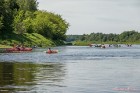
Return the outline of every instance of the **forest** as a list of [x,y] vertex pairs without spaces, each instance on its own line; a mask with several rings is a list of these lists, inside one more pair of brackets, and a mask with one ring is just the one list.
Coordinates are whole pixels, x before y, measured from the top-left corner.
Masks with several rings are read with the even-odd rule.
[[42,10],[38,10],[38,4],[37,0],[0,0],[0,45],[12,46],[15,44],[23,44],[26,46],[31,46],[36,45],[40,47],[60,45],[64,44],[65,39],[67,43],[68,42],[73,42],[74,44],[81,45],[86,45],[89,43],[138,43],[139,45],[140,41],[140,34],[139,32],[134,30],[130,31],[125,31],[120,34],[115,34],[111,33],[107,34],[101,33],[95,33],[79,35],[66,35],[66,31],[67,31],[69,27],[69,23],[61,17],[61,15],[46,11]]
[[66,32],[69,26],[69,23],[64,20],[61,16],[61,15],[49,12],[48,11],[38,10],[38,4],[37,0],[0,0],[0,44],[12,46],[14,44],[23,44],[27,46],[37,45],[42,47],[43,46],[62,44],[63,42],[66,38]]
[[97,33],[92,33],[88,35],[89,34],[77,35],[69,35],[68,34],[67,39],[66,41],[68,42],[72,42],[76,45],[87,45],[91,43],[107,43],[112,44],[117,43],[121,43],[125,44],[123,43],[127,44],[125,43],[136,44],[140,44],[140,33],[134,30],[130,31],[125,31],[120,34],[116,34],[110,33],[111,34]]

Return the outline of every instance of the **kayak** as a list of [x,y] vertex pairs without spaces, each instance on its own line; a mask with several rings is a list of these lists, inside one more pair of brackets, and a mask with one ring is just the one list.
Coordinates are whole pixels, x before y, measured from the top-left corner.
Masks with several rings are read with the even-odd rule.
[[58,50],[52,50],[51,51],[47,51],[45,52],[49,54],[58,53]]
[[32,50],[32,48],[9,48],[5,50],[7,51],[6,52],[10,53],[14,53],[27,52],[31,52]]

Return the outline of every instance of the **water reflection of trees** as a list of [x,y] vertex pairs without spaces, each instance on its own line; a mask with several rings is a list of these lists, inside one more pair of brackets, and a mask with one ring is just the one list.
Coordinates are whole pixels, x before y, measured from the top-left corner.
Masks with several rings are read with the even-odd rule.
[[[59,81],[63,80],[64,74],[65,76],[65,71],[64,64],[56,63],[57,64],[53,63],[54,64],[50,63],[42,64],[24,63],[15,63],[17,62],[13,63],[7,62],[4,62],[0,63],[0,92],[1,90],[16,91],[21,91],[19,90],[25,91],[23,90],[28,91],[26,90],[30,91],[29,87],[25,87],[23,88],[25,89],[18,89],[12,86],[16,86],[20,86],[20,87],[21,88],[21,86],[31,86],[38,85],[36,84],[41,82],[42,86],[45,82],[45,86],[49,81],[50,84],[50,81],[54,83],[55,82],[61,82]],[[10,90],[9,87],[7,88],[6,86],[11,86]]]
[[58,82],[62,80],[63,80],[65,73],[65,69],[64,64],[62,64],[58,63],[60,64],[48,64],[42,65],[40,68],[39,66],[38,73],[36,73],[36,79],[39,80],[44,81],[45,80],[50,81],[54,81]]
[[7,64],[5,63],[0,63],[0,84],[1,86],[9,84],[13,84],[13,80],[14,78],[12,74],[13,72],[13,68],[12,63]]

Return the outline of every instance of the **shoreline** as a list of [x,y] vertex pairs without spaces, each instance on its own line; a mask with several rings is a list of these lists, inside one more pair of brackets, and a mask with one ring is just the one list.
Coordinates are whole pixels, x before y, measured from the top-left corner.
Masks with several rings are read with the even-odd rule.
[[0,49],[8,48],[12,48],[12,46],[4,45],[0,44]]

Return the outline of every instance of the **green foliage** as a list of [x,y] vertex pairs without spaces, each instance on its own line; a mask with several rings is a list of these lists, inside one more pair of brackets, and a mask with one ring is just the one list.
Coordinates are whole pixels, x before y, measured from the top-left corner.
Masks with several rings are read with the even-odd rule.
[[92,41],[75,41],[74,40],[73,45],[80,46],[86,46],[93,43]]
[[[0,33],[1,31],[1,30],[3,26],[3,18],[4,6],[4,0],[0,0]],[[0,34],[0,35],[1,35],[2,34]]]
[[140,33],[136,32],[134,30],[132,31],[126,31],[120,34],[119,37],[120,41],[125,42],[131,42],[140,41]]
[[20,36],[20,39],[18,34],[10,34],[9,39],[2,40],[0,43],[0,44],[5,45],[13,46],[15,44],[24,44],[26,46],[31,46],[36,45],[40,47],[51,46],[55,46],[55,42],[54,44],[51,40],[47,39],[41,35],[36,33],[28,34],[29,33],[24,33],[24,34]]
[[[1,34],[0,39],[4,41],[1,41],[6,44],[12,44],[8,42],[10,41],[8,40],[12,39],[11,42],[19,43],[19,41],[22,41],[23,44],[24,40],[27,41],[24,37],[28,38],[28,39],[32,38],[33,40],[28,40],[31,41],[29,42],[25,42],[26,44],[30,43],[30,45],[40,42],[40,45],[38,46],[45,46],[41,44],[42,44],[49,45],[44,43],[44,40],[42,39],[43,41],[34,42],[35,37],[32,37],[33,33],[37,33],[45,37],[41,37],[43,38],[52,40],[57,44],[63,44],[63,40],[65,40],[66,36],[66,32],[68,28],[69,24],[64,20],[62,18],[60,15],[45,11],[39,11],[37,10],[38,4],[37,0],[0,0],[0,36]],[[32,35],[27,35],[27,37],[26,37],[25,33],[29,33]],[[16,38],[14,39],[12,38]],[[17,36],[14,36],[15,35]],[[51,45],[51,42],[50,43]]]
[[36,45],[40,47],[50,46],[54,46],[55,45],[51,40],[47,39],[41,35],[36,33],[32,33],[32,34],[25,33],[23,36],[24,37],[23,42],[23,43],[32,45]]
[[54,40],[65,40],[66,36],[65,34],[67,30],[69,25],[66,21],[62,19],[60,15],[54,14],[49,12],[43,11],[36,11],[34,14],[37,16],[35,17],[37,18],[33,19],[33,30],[38,33],[48,38],[50,38]]
[[80,40],[81,36],[82,35],[67,35],[66,41],[69,42],[73,41],[77,41]]
[[[10,46],[8,46],[0,44],[0,49],[1,50],[1,48],[13,48]],[[1,51],[0,51],[0,52],[1,52]]]
[[25,27],[23,23],[24,17],[24,11],[19,11],[16,16],[15,16],[13,25],[15,26],[13,26],[15,33],[22,34],[26,32],[26,31]]
[[10,33],[14,30],[12,28],[13,18],[14,20],[13,15],[15,7],[13,6],[12,5],[16,2],[13,0],[3,0],[0,2],[1,4],[0,3],[1,6],[0,11],[1,9],[0,18],[1,16],[3,20],[1,20],[1,22],[3,25],[3,27],[1,29],[1,34],[5,34]]
[[0,31],[3,26],[3,23],[2,22],[3,18],[1,16],[0,19]]
[[45,12],[38,11],[34,13],[36,16],[37,17],[33,19],[33,24],[32,22],[33,30],[33,31],[42,35],[46,37],[51,38],[52,36],[52,30],[51,26],[54,25],[49,21],[48,17],[49,18],[46,14],[48,13]]
[[18,6],[19,4],[19,8],[20,10],[29,11],[36,11],[37,9],[38,4],[37,0],[17,0]]
[[122,43],[140,43],[140,33],[139,33],[134,30],[130,31],[124,31],[123,33],[119,34],[115,34],[109,33],[111,34],[96,33],[92,33],[89,35],[84,35],[86,34],[82,35],[69,35],[67,36],[67,40],[68,42],[72,41],[76,41],[75,44],[78,45],[87,45],[91,42],[92,43],[107,43],[111,44]]
[[64,22],[66,21],[62,19],[61,16],[48,12],[44,11],[40,11],[32,12],[28,11],[24,12],[22,9],[21,11],[19,11],[15,17],[14,22],[14,28],[16,33],[21,34],[26,33],[24,32],[33,33],[38,33],[46,37],[47,38],[49,38],[53,40],[65,40],[66,36],[65,34],[67,30],[68,26],[68,23]]

